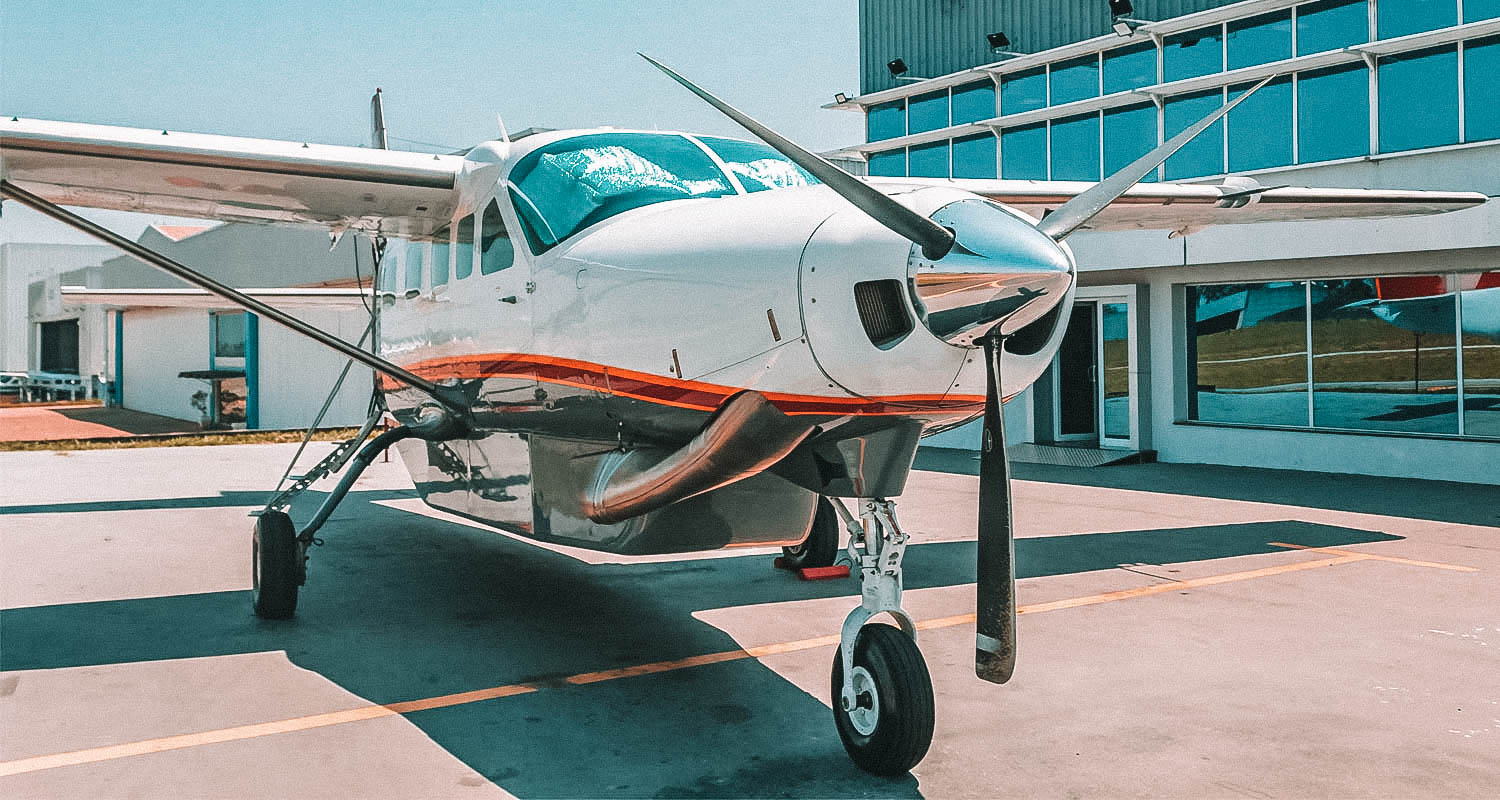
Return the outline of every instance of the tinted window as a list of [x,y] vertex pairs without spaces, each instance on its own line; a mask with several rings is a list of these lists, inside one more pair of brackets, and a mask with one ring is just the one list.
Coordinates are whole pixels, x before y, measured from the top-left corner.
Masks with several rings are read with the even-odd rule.
[[1047,79],[1044,67],[1016,73],[1001,77],[1001,113],[1007,115],[1020,113],[1045,107],[1047,100]]
[[1500,86],[1500,36],[1487,39],[1472,41],[1465,44],[1464,55],[1465,93],[1465,137],[1467,141],[1500,138],[1500,103],[1497,99],[1497,90]]
[[456,231],[454,250],[454,271],[455,279],[461,280],[467,278],[472,274],[474,251],[474,215],[466,215],[458,224]]
[[[1221,118],[1199,134],[1165,162],[1165,178],[1171,180],[1223,173],[1223,119]],[[1164,138],[1168,139],[1207,116],[1222,105],[1222,91],[1216,89],[1167,99],[1164,108]]]
[[1447,292],[1442,276],[1411,276],[1392,279],[1364,279],[1314,282],[1311,333],[1313,357],[1314,424],[1319,427],[1457,434],[1457,416],[1454,295]]
[[435,287],[447,284],[449,278],[450,258],[449,229],[445,228],[436,234],[431,247],[431,286]]
[[1051,180],[1073,180],[1096,181],[1100,179],[1099,151],[1100,143],[1099,115],[1097,113],[1054,121],[1051,125]]
[[1357,65],[1300,73],[1297,77],[1298,111],[1298,154],[1300,162],[1307,163],[1369,154],[1369,73],[1365,66]]
[[[1293,164],[1292,82],[1290,77],[1278,79],[1260,89],[1226,116],[1228,143],[1228,170],[1234,172]],[[1229,99],[1232,100],[1251,88],[1252,84],[1230,86]]]
[[1226,44],[1226,61],[1228,70],[1286,59],[1292,57],[1291,28],[1291,10],[1228,22]]
[[422,269],[428,245],[425,241],[413,241],[408,243],[405,261],[405,279],[402,288],[407,291],[420,290],[422,281]]
[[871,153],[868,158],[868,171],[871,176],[899,177],[906,176],[906,152],[904,148],[894,150]]
[[242,312],[215,312],[213,316],[214,348],[214,356],[218,358],[241,358],[245,357],[246,337],[246,314]]
[[1001,135],[1001,177],[1005,178],[1045,180],[1047,176],[1047,132],[1045,123],[1004,130]]
[[1101,307],[1101,352],[1103,375],[1102,435],[1111,438],[1129,438],[1131,431],[1129,384],[1129,330],[1128,307],[1125,303],[1104,303]]
[[1221,30],[1217,25],[1166,37],[1163,46],[1163,64],[1164,80],[1168,82],[1206,75],[1221,71],[1223,66],[1223,58]]
[[1308,422],[1306,325],[1306,291],[1304,282],[1275,282],[1186,287],[1190,419],[1260,425],[1306,426]]
[[1135,89],[1157,83],[1157,52],[1154,44],[1149,42],[1110,50],[1103,54],[1102,83],[1104,95]]
[[[1103,115],[1103,171],[1105,175],[1112,174],[1149,152],[1157,143],[1157,113],[1154,105],[1147,103],[1106,111]],[[1156,181],[1156,172],[1152,171],[1144,180],[1148,182]]]
[[919,133],[949,126],[948,90],[936,92],[919,95],[910,98],[908,108],[908,133]]
[[1099,55],[1091,55],[1052,65],[1049,90],[1051,104],[1056,105],[1098,96],[1100,91]]
[[697,137],[720,158],[740,182],[745,191],[752,192],[778,188],[812,185],[818,183],[814,177],[783,156],[764,144],[716,137]]
[[1369,26],[1366,0],[1325,0],[1296,7],[1297,54],[1302,55],[1339,49],[1368,41]]
[[718,197],[735,193],[724,174],[695,143],[679,135],[640,133],[604,133],[573,137],[548,144],[523,157],[509,174],[513,193],[521,195],[516,207],[535,251],[540,253],[576,232],[605,219],[647,205],[681,199]]
[[1465,436],[1500,437],[1500,269],[1477,275],[1460,275],[1460,300],[1463,322],[1463,375],[1465,383]]
[[383,293],[393,293],[397,290],[401,276],[399,270],[400,254],[404,252],[406,244],[403,240],[395,238],[388,238],[379,265],[379,273],[378,283],[379,291]]
[[996,101],[994,81],[986,80],[981,82],[954,87],[951,100],[951,122],[956,125],[993,118],[996,114]]
[[943,141],[911,146],[909,150],[908,161],[909,175],[916,177],[949,177],[949,142]]
[[1457,4],[1451,0],[1379,0],[1376,5],[1378,38],[1387,39],[1454,25],[1457,20]]
[[1382,153],[1457,143],[1458,139],[1457,56],[1455,47],[1449,46],[1384,58],[1378,61],[1379,107],[1379,148]]
[[1500,17],[1500,0],[1463,0],[1463,22],[1470,22]]
[[867,114],[867,141],[872,142],[902,136],[906,133],[905,109],[903,99],[869,107]]
[[488,275],[510,267],[514,261],[514,251],[512,243],[504,224],[497,202],[492,200],[485,210],[480,225],[480,273]]
[[992,179],[998,177],[997,164],[997,140],[992,134],[979,134],[953,140],[952,151],[952,170],[954,178],[987,178]]

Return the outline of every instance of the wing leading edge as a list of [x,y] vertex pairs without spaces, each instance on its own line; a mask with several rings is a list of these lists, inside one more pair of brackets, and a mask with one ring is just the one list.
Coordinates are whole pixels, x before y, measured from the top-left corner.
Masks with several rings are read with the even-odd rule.
[[291,224],[409,234],[429,233],[448,222],[458,200],[457,181],[465,163],[463,157],[375,149],[3,117],[0,121],[0,176],[59,205],[146,212],[229,221]]
[[[1107,231],[1156,229],[1172,231],[1190,231],[1213,225],[1361,217],[1384,217],[1438,214],[1481,205],[1489,199],[1481,193],[1467,192],[1289,187],[1263,187],[1247,178],[1233,178],[1222,184],[1136,184],[1090,221],[1084,229]],[[951,186],[1019,208],[1039,217],[1094,185],[1088,182],[962,179],[875,178],[880,183],[894,189],[902,185]]]

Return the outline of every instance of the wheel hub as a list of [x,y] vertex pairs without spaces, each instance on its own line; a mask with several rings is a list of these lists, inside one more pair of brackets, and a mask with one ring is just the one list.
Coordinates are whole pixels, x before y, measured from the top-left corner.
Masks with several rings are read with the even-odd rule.
[[877,727],[880,710],[879,705],[879,697],[875,682],[869,672],[862,666],[855,666],[851,673],[850,680],[855,700],[854,708],[845,709],[850,722],[858,733],[863,736],[872,735]]

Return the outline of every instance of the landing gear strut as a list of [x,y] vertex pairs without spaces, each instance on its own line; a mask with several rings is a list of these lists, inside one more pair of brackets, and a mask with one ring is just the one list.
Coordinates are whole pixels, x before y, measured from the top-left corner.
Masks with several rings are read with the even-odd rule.
[[[908,536],[896,525],[891,501],[877,498],[861,500],[859,521],[835,500],[832,505],[850,531],[849,556],[860,571],[862,603],[847,616],[841,631],[841,645],[832,665],[833,712],[840,737],[852,760],[864,770],[881,775],[897,775],[907,771],[924,757],[931,743],[934,727],[934,698],[930,676],[916,643],[916,626],[901,606],[902,561]],[[865,623],[880,613],[890,614],[901,627]]]

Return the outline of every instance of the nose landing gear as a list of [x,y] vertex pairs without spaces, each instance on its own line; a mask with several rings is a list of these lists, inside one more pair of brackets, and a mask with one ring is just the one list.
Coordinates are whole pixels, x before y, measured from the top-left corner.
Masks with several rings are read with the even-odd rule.
[[[893,502],[878,498],[861,501],[859,522],[837,501],[830,502],[851,532],[848,551],[861,576],[862,604],[850,613],[842,627],[840,648],[834,659],[831,678],[834,717],[840,737],[851,759],[864,770],[881,775],[900,775],[918,763],[929,749],[934,731],[935,704],[930,675],[916,643],[916,625],[901,606],[902,576],[901,565],[908,536],[895,523]],[[865,623],[880,613],[890,614],[901,627]]]

